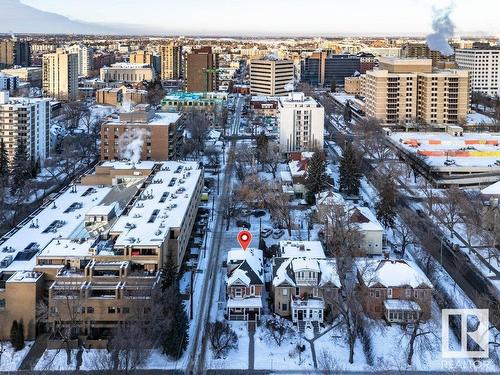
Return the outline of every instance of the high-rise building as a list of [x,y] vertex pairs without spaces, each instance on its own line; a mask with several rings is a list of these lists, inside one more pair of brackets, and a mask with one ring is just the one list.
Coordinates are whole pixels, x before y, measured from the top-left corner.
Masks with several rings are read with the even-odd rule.
[[4,91],[0,91],[0,137],[6,146],[9,161],[12,162],[18,144],[20,140],[24,141],[27,151],[27,156],[30,160],[37,161],[42,165],[49,155],[50,137],[50,100],[37,98],[24,98],[20,97],[10,98],[8,92]]
[[279,137],[280,151],[285,153],[297,151],[313,151],[316,149],[323,150],[324,128],[324,107],[313,98],[305,96],[303,92],[293,92],[284,97],[281,97],[278,104],[279,118]]
[[402,46],[401,51],[401,58],[417,58],[432,59],[432,65],[437,66],[439,62],[448,60],[448,57],[443,56],[439,51],[435,50],[430,50],[425,42],[408,42]]
[[312,53],[313,55],[302,60],[301,65],[301,80],[313,86],[326,87],[331,86],[333,81],[339,86],[343,86],[345,78],[352,76],[357,72],[361,73],[363,69],[365,71],[373,67],[373,55],[369,54],[358,55],[346,54],[339,54],[327,55],[325,51]]
[[173,42],[160,46],[161,66],[161,73],[160,75],[162,80],[173,80],[181,78],[182,74],[182,47],[175,44]]
[[324,82],[325,62],[327,56],[327,52],[323,51],[314,52],[311,56],[304,58],[301,62],[301,81],[309,84],[315,87],[323,86]]
[[92,63],[93,65],[93,48],[84,45],[76,44],[69,47],[65,49],[71,54],[76,54],[78,57],[78,75],[84,77],[88,77],[90,72],[93,68]]
[[218,55],[212,52],[212,47],[203,47],[201,48],[195,49],[187,55],[186,72],[186,81],[187,79],[186,91],[191,92],[200,92],[217,91],[218,87]]
[[30,43],[25,41],[20,41],[13,39],[7,40],[0,41],[0,69],[7,68],[14,66],[20,66],[27,67],[31,65],[31,56]]
[[152,65],[152,54],[143,50],[140,50],[130,54],[129,59],[130,63],[139,64],[143,64]]
[[140,160],[167,160],[178,159],[182,140],[183,129],[182,122],[182,114],[178,112],[155,112],[154,108],[147,104],[140,104],[135,107],[133,111],[120,113],[119,118],[106,121],[101,126],[101,160],[122,160],[126,155],[129,150],[127,146],[131,139],[142,140],[142,148],[140,151]]
[[33,86],[37,87],[41,87],[42,79],[42,71],[41,67],[20,67],[18,68],[5,69],[1,71],[1,72],[7,75],[12,76],[17,76],[21,82],[26,82]]
[[366,115],[377,118],[385,123],[457,124],[465,120],[469,106],[469,79],[467,71],[455,69],[433,69],[431,59],[414,59],[380,58],[380,69],[366,72],[363,92],[366,103]]
[[250,93],[254,95],[277,96],[286,95],[290,89],[286,90],[286,85],[294,85],[294,65],[292,60],[283,60],[264,59],[260,60],[252,60],[250,64]]
[[470,80],[471,90],[475,92],[480,92],[492,96],[500,96],[500,47],[485,48],[459,49],[455,51],[455,60],[459,68],[469,70],[470,74]]
[[0,91],[8,91],[12,93],[14,90],[18,88],[19,84],[19,77],[14,75],[8,75],[2,72],[0,72]]
[[59,100],[72,101],[77,99],[78,87],[78,55],[69,53],[61,49],[57,49],[55,53],[47,54],[43,55],[43,65],[42,69],[43,79],[42,88],[44,95],[53,97]]

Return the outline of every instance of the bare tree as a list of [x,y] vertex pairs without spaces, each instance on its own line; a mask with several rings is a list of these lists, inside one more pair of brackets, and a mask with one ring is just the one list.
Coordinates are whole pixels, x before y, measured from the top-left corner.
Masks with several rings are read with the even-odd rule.
[[481,228],[483,224],[484,206],[481,199],[480,194],[475,193],[471,192],[463,192],[465,199],[463,199],[461,210],[461,214],[463,222],[465,226],[465,230],[467,241],[470,246],[473,246],[473,238],[481,232]]
[[184,141],[189,144],[192,151],[198,156],[204,151],[205,143],[210,126],[209,115],[205,112],[196,110],[192,110],[186,114],[185,123],[185,128],[188,133],[188,137]]
[[439,208],[437,213],[439,218],[446,224],[450,231],[451,237],[454,238],[454,233],[455,225],[459,222],[461,209],[462,204],[464,200],[464,197],[460,189],[454,186],[446,190],[445,191],[441,200]]
[[288,194],[278,191],[269,196],[269,200],[268,202],[272,217],[275,220],[282,225],[287,228],[289,236],[291,236],[291,234],[293,219],[291,213],[291,209]]
[[270,184],[266,181],[261,179],[257,174],[252,174],[245,178],[245,182],[238,185],[234,190],[234,195],[239,205],[244,205],[256,208],[264,208],[268,207],[270,197],[272,193],[272,189]]
[[423,354],[431,351],[434,349],[432,344],[433,342],[432,337],[436,335],[437,327],[433,327],[431,321],[424,324],[418,311],[413,311],[414,314],[418,314],[418,318],[411,324],[405,324],[401,325],[402,335],[402,339],[407,338],[408,342],[406,350],[407,358],[407,363],[410,367],[415,353]]
[[375,118],[369,117],[362,120],[358,126],[356,127],[358,135],[358,144],[374,158],[379,161],[387,158],[390,152],[386,141],[386,137],[382,128],[380,121]]
[[404,209],[399,213],[400,219],[396,221],[394,229],[398,236],[399,241],[400,251],[401,258],[404,258],[406,251],[407,247],[415,243],[416,239],[412,229],[414,225],[418,223],[413,212],[408,209]]
[[84,117],[89,115],[90,110],[86,102],[82,101],[76,101],[72,102],[69,102],[63,105],[62,112],[64,127],[72,136],[76,131],[80,126],[81,122]]
[[326,350],[322,349],[319,354],[317,360],[320,374],[325,375],[334,375],[340,373],[343,369],[337,362],[333,354]]
[[433,186],[432,185],[428,180],[424,178],[420,186],[420,190],[424,195],[426,199],[425,198],[424,204],[427,209],[427,213],[429,216],[433,214],[435,205],[437,202],[438,197]]
[[244,183],[247,176],[256,172],[255,167],[255,156],[254,152],[247,143],[238,144],[231,149],[229,157],[234,159],[234,165],[236,176],[240,182]]
[[207,330],[207,334],[209,338],[214,355],[217,358],[225,357],[231,349],[237,349],[238,345],[238,336],[227,322],[223,321],[216,321],[216,322],[208,324]]
[[274,316],[267,319],[264,324],[266,337],[275,342],[279,346],[288,338],[292,335],[293,331],[291,327],[291,322],[288,320],[278,316]]
[[281,155],[279,150],[279,146],[273,142],[269,142],[266,147],[263,154],[261,156],[261,161],[264,166],[268,169],[268,171],[272,173],[273,179],[276,179],[276,176],[281,159]]

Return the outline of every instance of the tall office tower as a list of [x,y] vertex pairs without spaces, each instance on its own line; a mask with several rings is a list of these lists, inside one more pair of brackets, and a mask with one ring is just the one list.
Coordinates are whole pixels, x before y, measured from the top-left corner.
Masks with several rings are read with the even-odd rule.
[[432,65],[437,66],[439,62],[448,60],[448,57],[443,56],[439,51],[434,51],[429,49],[429,48],[425,42],[408,42],[402,46],[401,51],[401,58],[419,58],[432,59]]
[[67,47],[66,51],[71,54],[76,54],[78,57],[78,76],[88,77],[90,72],[93,68],[92,63],[93,65],[93,48],[84,45],[77,44]]
[[456,124],[465,121],[469,106],[469,77],[467,71],[456,69],[433,69],[431,59],[416,59],[380,58],[379,69],[366,72],[363,92],[365,97],[367,116],[374,117],[385,123],[395,123]]
[[141,50],[131,53],[129,58],[130,62],[130,63],[137,64],[145,64],[153,66],[152,65],[152,54],[148,52]]
[[294,80],[294,65],[292,60],[279,60],[263,59],[261,60],[252,60],[250,64],[250,91],[252,95],[258,95],[277,96],[286,95],[289,90],[291,89],[285,90],[285,86],[291,83],[293,86]]
[[14,66],[20,66],[27,67],[31,65],[31,58],[30,43],[25,41],[20,41],[13,39],[7,40],[0,41],[0,69],[7,68]]
[[218,88],[218,55],[213,53],[211,47],[204,47],[197,49],[195,49],[187,55],[186,74],[187,83],[186,87],[186,91],[191,92],[203,92],[216,91]]
[[287,96],[281,97],[278,104],[279,116],[279,135],[280,151],[284,153],[299,151],[313,151],[316,149],[323,150],[324,128],[324,107],[313,98],[305,96],[303,92],[292,92]]
[[492,47],[486,48],[482,47],[483,48],[461,49],[456,50],[455,55],[455,60],[459,68],[469,70],[470,74],[470,80],[471,90],[475,92],[480,92],[492,96],[500,96],[500,47]]
[[18,142],[22,139],[25,143],[29,160],[37,161],[43,166],[44,162],[49,155],[50,143],[50,100],[37,98],[10,98],[8,92],[4,91],[0,91],[0,137],[6,146],[10,164],[14,157]]
[[162,80],[170,80],[179,79],[182,75],[182,47],[171,42],[168,44],[162,45],[160,48],[161,64],[161,71],[160,75]]
[[42,71],[43,77],[42,88],[44,95],[56,98],[56,99],[66,101],[72,101],[77,99],[78,85],[78,55],[66,52],[62,49],[57,49],[55,53],[47,54],[43,55],[43,64]]
[[373,67],[373,55],[369,54],[358,55],[346,54],[338,54],[328,55],[325,51],[312,53],[313,55],[302,60],[301,65],[301,80],[315,87],[329,87],[335,79],[336,85],[343,86],[345,78],[352,76],[357,72],[361,72],[361,70],[366,70]]

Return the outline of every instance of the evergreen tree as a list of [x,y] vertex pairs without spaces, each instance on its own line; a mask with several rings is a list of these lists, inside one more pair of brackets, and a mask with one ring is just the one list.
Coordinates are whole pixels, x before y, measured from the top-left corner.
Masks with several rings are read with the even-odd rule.
[[25,345],[24,334],[24,325],[22,320],[20,320],[16,336],[16,345],[15,350],[18,351],[23,349]]
[[355,149],[353,148],[351,143],[347,143],[342,156],[339,167],[340,171],[340,191],[348,195],[355,196],[359,194],[361,175],[361,164],[360,159]]
[[15,193],[25,185],[26,181],[30,176],[29,162],[27,156],[27,152],[25,140],[21,139],[17,142],[17,147],[14,155],[12,171],[12,192]]
[[334,93],[336,92],[336,86],[337,86],[336,82],[336,78],[334,77],[332,77],[331,86],[331,92]]
[[2,181],[4,181],[5,177],[7,177],[9,173],[8,164],[8,154],[7,149],[3,140],[4,139],[0,139],[0,177],[2,177]]
[[350,123],[352,119],[352,110],[350,106],[350,102],[348,100],[344,108],[343,114],[344,122],[346,123]]
[[18,325],[17,320],[14,320],[11,327],[10,334],[10,342],[13,348],[16,348],[16,344],[18,336],[18,332],[19,328]]
[[377,219],[386,227],[394,227],[396,215],[396,190],[395,185],[392,178],[386,178],[382,183],[380,190],[380,198],[376,205]]
[[163,292],[169,288],[177,285],[177,277],[178,279],[177,267],[171,257],[168,257],[166,264],[162,267],[160,271],[161,277],[161,284]]
[[258,162],[262,162],[267,151],[269,143],[269,140],[267,136],[264,132],[262,132],[256,136],[256,149],[257,155],[256,155]]
[[179,290],[175,285],[167,291],[168,295],[167,302],[162,310],[165,318],[168,323],[164,331],[161,336],[162,340],[161,345],[163,353],[173,359],[179,359],[187,347],[189,338],[188,336],[189,322]]
[[318,194],[323,189],[326,184],[327,179],[325,163],[321,154],[318,150],[316,150],[310,160],[309,160],[305,182],[305,186],[308,191],[313,194]]

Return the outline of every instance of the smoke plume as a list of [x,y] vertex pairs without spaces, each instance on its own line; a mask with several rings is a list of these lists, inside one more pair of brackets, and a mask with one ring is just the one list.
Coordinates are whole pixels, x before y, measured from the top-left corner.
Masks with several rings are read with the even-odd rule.
[[140,160],[145,138],[150,135],[150,132],[145,129],[138,128],[134,128],[122,134],[119,139],[119,148],[120,154],[122,159],[126,159],[130,161],[135,164],[139,162]]
[[428,35],[426,39],[429,50],[438,51],[444,56],[451,56],[454,52],[453,48],[449,45],[448,40],[450,38],[454,35],[455,26],[453,22],[450,18],[450,14],[453,8],[453,4],[451,4],[447,7],[441,9],[433,8],[433,16],[432,27],[434,32]]

